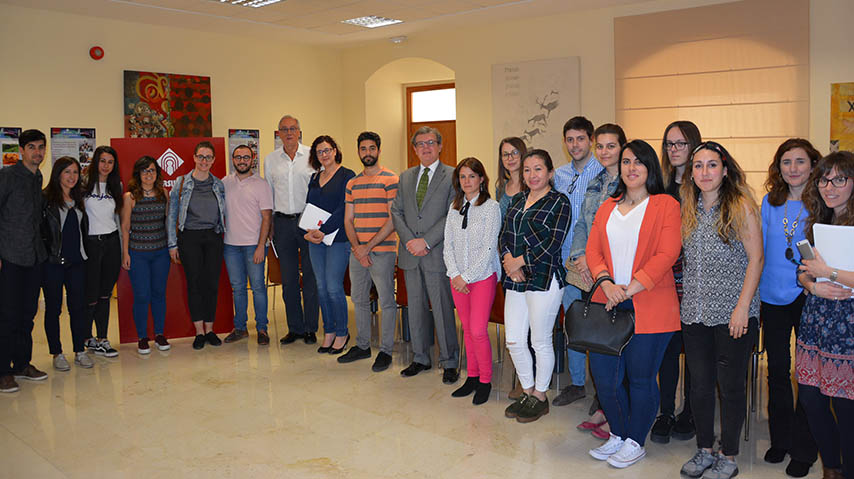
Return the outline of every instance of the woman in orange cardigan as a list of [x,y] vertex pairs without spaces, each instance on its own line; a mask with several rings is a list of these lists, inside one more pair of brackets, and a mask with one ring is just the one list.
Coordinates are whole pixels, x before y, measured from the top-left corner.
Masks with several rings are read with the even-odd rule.
[[603,203],[595,217],[586,248],[586,258],[593,278],[609,277],[594,294],[593,301],[606,303],[606,308],[635,310],[635,333],[619,357],[590,352],[590,366],[604,413],[611,427],[611,435],[606,443],[590,451],[591,456],[621,469],[630,466],[645,457],[644,442],[655,419],[659,404],[659,391],[656,378],[663,355],[674,331],[680,330],[680,314],[672,269],[681,249],[679,202],[665,192],[660,166],[654,149],[643,140],[634,140],[623,147],[620,156],[620,182],[614,194]]

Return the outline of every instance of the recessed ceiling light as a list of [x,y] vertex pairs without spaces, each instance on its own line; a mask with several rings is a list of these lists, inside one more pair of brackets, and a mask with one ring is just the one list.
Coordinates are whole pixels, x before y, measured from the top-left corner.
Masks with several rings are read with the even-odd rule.
[[403,22],[400,20],[394,19],[371,15],[373,16],[366,16],[340,21],[342,23],[369,28],[374,28],[386,26]]
[[212,0],[214,1],[218,1],[221,3],[228,3],[234,5],[257,8],[280,2],[284,0]]

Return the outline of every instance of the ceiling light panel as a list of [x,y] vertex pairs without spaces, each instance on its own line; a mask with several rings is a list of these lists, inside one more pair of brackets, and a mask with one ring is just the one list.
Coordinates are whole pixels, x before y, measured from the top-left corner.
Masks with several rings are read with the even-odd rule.
[[370,15],[372,16],[366,16],[340,21],[343,23],[368,28],[376,28],[395,24],[402,23],[402,20],[393,19],[384,17]]
[[210,0],[222,3],[226,3],[234,5],[256,8],[258,8],[277,3],[278,3],[284,0]]

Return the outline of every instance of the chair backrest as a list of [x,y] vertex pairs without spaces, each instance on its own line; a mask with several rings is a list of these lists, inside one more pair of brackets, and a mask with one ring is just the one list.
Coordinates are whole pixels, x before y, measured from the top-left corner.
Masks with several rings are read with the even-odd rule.
[[[278,259],[275,254],[269,254],[268,254],[266,259],[267,261],[267,285],[281,285],[281,275],[280,264]],[[272,249],[269,251],[272,253]]]
[[404,307],[408,306],[407,292],[404,274],[403,270],[395,266],[396,290],[396,302],[399,306]]
[[505,293],[501,284],[499,283],[496,288],[496,292],[495,297],[490,314],[489,322],[500,324],[504,324],[504,309]]

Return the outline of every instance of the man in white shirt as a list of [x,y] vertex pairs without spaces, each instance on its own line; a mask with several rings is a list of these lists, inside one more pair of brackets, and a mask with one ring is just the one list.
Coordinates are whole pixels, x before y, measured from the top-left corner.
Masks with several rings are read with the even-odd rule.
[[[310,148],[300,143],[300,125],[298,119],[290,115],[284,115],[279,122],[277,133],[283,144],[283,148],[274,151],[267,155],[264,161],[264,176],[272,188],[274,205],[273,231],[273,242],[280,263],[282,290],[289,332],[280,340],[280,344],[288,344],[302,338],[306,344],[316,343],[316,333],[318,326],[319,306],[315,279],[308,253],[308,244],[304,237],[305,231],[298,227],[299,216],[304,211],[310,177],[315,171],[308,163]],[[302,269],[302,289],[300,286],[300,265]]]

